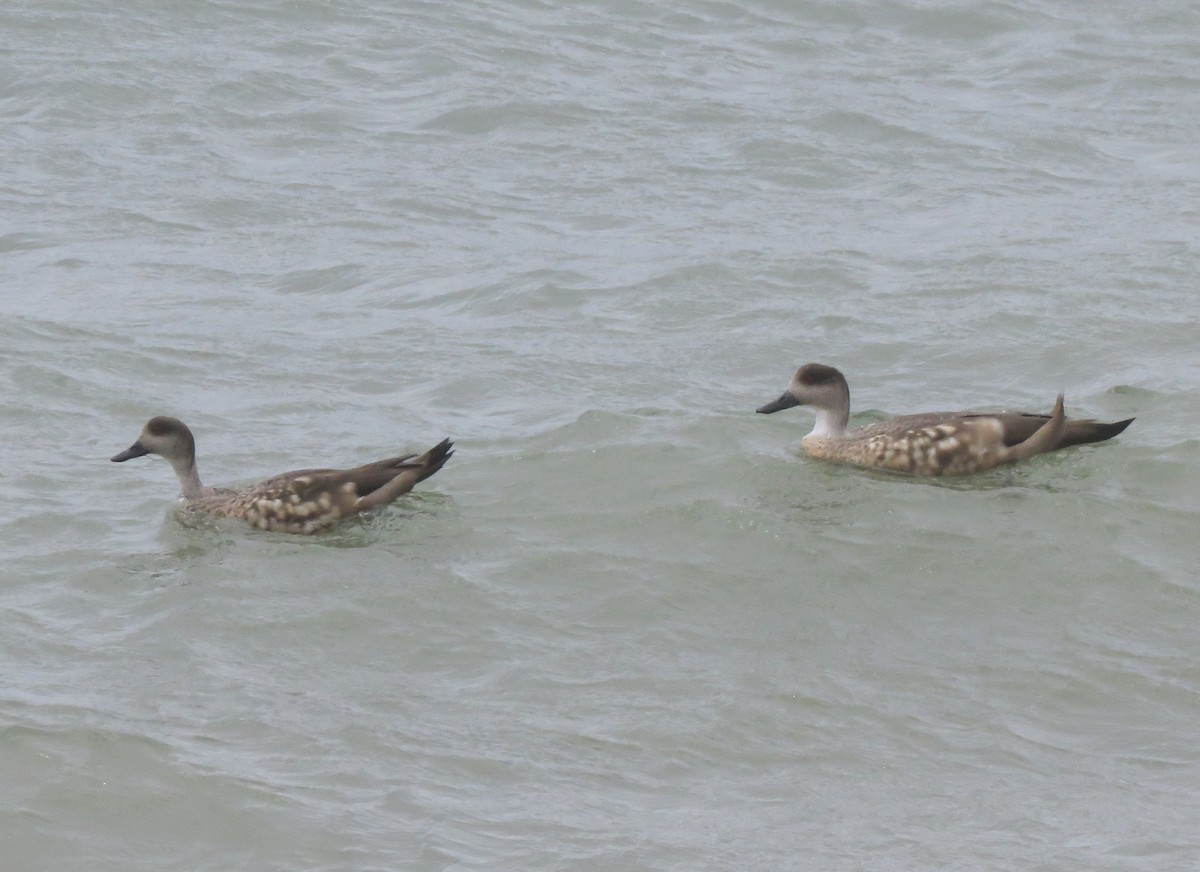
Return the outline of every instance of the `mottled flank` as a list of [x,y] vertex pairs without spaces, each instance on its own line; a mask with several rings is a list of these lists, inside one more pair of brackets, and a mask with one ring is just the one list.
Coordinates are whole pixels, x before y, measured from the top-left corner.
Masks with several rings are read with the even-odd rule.
[[898,417],[851,431],[847,429],[850,405],[849,388],[844,376],[833,367],[810,363],[798,370],[782,397],[757,409],[768,414],[798,405],[813,406],[817,419],[813,430],[801,442],[806,453],[823,460],[923,476],[959,475],[982,471],[1071,445],[1102,441],[1121,433],[1133,419],[1112,423],[1066,419],[1063,410],[1063,396],[1059,396],[1052,414],[939,412]]
[[[973,420],[938,417],[943,423],[928,426],[929,415],[895,419],[859,429],[838,437],[807,437],[801,442],[807,454],[821,459],[923,476],[953,475],[977,472],[1020,459],[1018,448],[1005,446],[1003,426],[996,418],[982,418]],[[1061,422],[1061,413],[1059,422],[1047,417],[1044,427],[1057,427]]]
[[240,519],[259,529],[285,533],[310,534],[330,528],[345,519],[387,504],[411,490],[414,485],[436,473],[454,453],[448,438],[421,456],[407,455],[382,460],[351,469],[306,469],[285,473],[241,489],[212,489],[201,484],[196,465],[194,439],[189,429],[178,418],[156,417],[146,424],[139,439],[130,448],[112,458],[115,463],[151,453],[162,455],[175,469],[187,507],[213,517]]

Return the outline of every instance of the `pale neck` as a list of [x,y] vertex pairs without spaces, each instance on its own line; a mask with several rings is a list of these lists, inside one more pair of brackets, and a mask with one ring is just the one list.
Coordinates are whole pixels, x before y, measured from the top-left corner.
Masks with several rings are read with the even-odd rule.
[[837,388],[819,399],[823,401],[833,400],[832,405],[813,405],[816,417],[815,426],[809,436],[816,438],[840,438],[845,434],[849,419],[850,403],[849,388],[843,381]]
[[815,438],[839,438],[845,434],[849,416],[849,410],[848,405],[837,409],[823,408],[815,408],[815,426],[808,436]]
[[175,472],[181,486],[181,493],[184,499],[194,499],[211,494],[213,490],[204,486],[199,476],[194,458],[180,460],[172,463]]

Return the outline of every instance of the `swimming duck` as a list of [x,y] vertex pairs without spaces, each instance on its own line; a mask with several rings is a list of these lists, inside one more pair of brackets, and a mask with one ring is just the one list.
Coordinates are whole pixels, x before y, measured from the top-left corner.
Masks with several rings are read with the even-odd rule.
[[776,400],[757,409],[758,413],[768,414],[799,405],[812,405],[817,416],[814,428],[801,442],[806,453],[819,459],[910,474],[930,476],[974,473],[1071,445],[1103,441],[1121,433],[1134,419],[1110,423],[1065,418],[1061,394],[1051,414],[939,412],[902,416],[848,431],[850,400],[848,384],[842,373],[832,366],[810,363],[799,368],[786,391]]
[[188,507],[215,517],[240,519],[259,529],[290,533],[309,534],[332,527],[339,521],[387,504],[411,490],[414,485],[439,471],[453,453],[451,440],[447,438],[421,456],[408,455],[381,460],[351,469],[307,469],[287,472],[241,489],[216,489],[203,485],[196,468],[194,438],[189,428],[177,418],[161,416],[150,419],[133,445],[110,459],[115,463],[150,454],[159,454],[171,464],[179,480],[183,497]]

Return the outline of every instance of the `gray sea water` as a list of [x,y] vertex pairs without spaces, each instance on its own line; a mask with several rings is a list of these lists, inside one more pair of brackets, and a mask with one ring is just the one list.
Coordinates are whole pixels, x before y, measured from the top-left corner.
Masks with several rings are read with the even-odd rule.
[[[1200,244],[1200,12],[1193,3],[751,0],[544,2],[13,0],[0,8],[0,869],[12,870],[1192,870],[1200,868]],[[1060,389],[1073,415],[1138,421],[1119,438],[966,479],[928,483],[822,465],[798,454],[810,412],[754,415],[807,360],[840,366],[851,380],[857,422],[934,408],[1003,407],[1048,411]],[[194,428],[206,482],[236,484],[305,465],[347,466],[454,437],[458,454],[415,493],[371,519],[313,538],[182,527],[172,512],[177,486],[159,459],[109,464],[152,414],[177,414]]]

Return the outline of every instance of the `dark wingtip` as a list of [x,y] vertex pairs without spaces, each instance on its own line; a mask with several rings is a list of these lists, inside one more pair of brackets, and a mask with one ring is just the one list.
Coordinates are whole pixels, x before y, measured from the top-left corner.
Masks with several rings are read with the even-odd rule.
[[423,481],[439,471],[454,454],[453,447],[454,443],[448,436],[421,457],[425,468],[418,481]]
[[1104,438],[1111,438],[1123,432],[1137,417],[1131,417],[1131,418],[1105,425],[1105,429],[1107,434]]
[[1131,418],[1122,421],[1107,423],[1090,420],[1070,421],[1061,441],[1060,447],[1066,447],[1072,445],[1087,444],[1105,441],[1122,433],[1136,418]]

